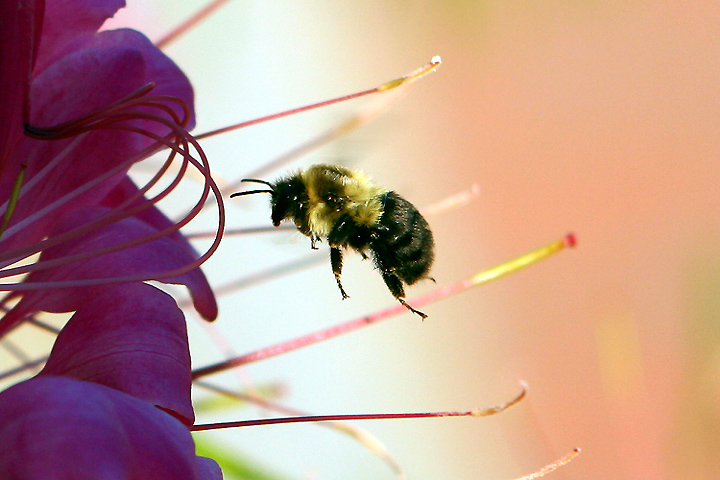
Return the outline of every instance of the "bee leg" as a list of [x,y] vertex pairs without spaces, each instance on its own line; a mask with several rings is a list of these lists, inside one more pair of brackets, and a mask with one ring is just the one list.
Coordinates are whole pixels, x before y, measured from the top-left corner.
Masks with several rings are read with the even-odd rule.
[[404,298],[405,296],[404,288],[402,282],[396,274],[389,270],[381,270],[383,279],[390,291],[397,300],[410,311],[418,315],[423,319],[427,318],[427,315],[420,311],[415,309],[406,302]]
[[351,235],[353,232],[354,225],[352,219],[346,214],[340,217],[329,233],[327,239],[328,243],[332,246],[338,246],[347,244]]
[[311,244],[311,249],[314,250],[318,250],[318,248],[315,244],[319,241],[319,237],[314,235],[312,236],[310,236]]
[[397,300],[404,306],[409,310],[414,313],[421,317],[423,320],[427,318],[427,314],[425,314],[409,305],[404,299],[405,298],[398,297]]
[[349,297],[344,290],[341,281],[342,259],[342,252],[341,248],[334,246],[330,248],[330,257],[332,270],[334,274],[336,281],[342,295],[343,300]]

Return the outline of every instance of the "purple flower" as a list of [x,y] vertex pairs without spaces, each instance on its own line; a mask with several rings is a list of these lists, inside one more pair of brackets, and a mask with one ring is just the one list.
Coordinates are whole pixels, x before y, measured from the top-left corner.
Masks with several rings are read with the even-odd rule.
[[[197,311],[208,320],[217,317],[217,307],[212,290],[198,267],[218,243],[200,257],[178,231],[197,214],[211,192],[217,195],[202,150],[187,131],[194,125],[192,88],[183,73],[144,36],[133,30],[97,31],[125,2],[114,0],[12,0],[0,3],[0,198],[6,212],[0,235],[0,274],[6,279],[22,274],[21,281],[7,280],[0,289],[9,292],[0,303],[7,311],[0,321],[0,337],[37,312],[75,312],[59,334],[45,367],[37,376],[0,392],[0,473],[7,479],[87,478],[102,479],[220,479],[222,474],[214,461],[196,456],[189,428],[195,420],[190,398],[190,361],[185,320],[174,299],[143,280],[156,280],[188,286]],[[206,180],[195,206],[179,221],[170,221],[154,205],[176,187],[189,167],[197,169]],[[138,187],[126,176],[130,166],[163,149],[170,152],[167,160],[148,184]],[[173,162],[179,162],[178,174],[163,188],[155,187]],[[161,193],[146,195],[153,187]],[[220,232],[224,217],[220,208]]]
[[129,283],[106,288],[98,295],[90,298],[80,306],[58,336],[50,356],[40,375],[60,375],[104,385],[133,396],[171,413],[187,425],[192,425],[194,418],[190,397],[191,378],[189,350],[184,316],[172,297],[149,285],[141,283]]
[[[109,0],[99,2],[55,0],[44,3],[39,0],[13,0],[0,5],[0,79],[4,92],[0,101],[0,199],[12,215],[0,239],[0,262],[3,277],[30,273],[21,283],[2,283],[0,289],[11,292],[4,301],[19,298],[19,302],[0,322],[0,336],[34,311],[73,311],[75,303],[111,283],[154,279],[188,286],[197,310],[205,318],[212,319],[218,314],[214,296],[201,271],[197,254],[177,230],[197,213],[213,187],[201,151],[187,131],[194,124],[192,88],[183,73],[141,33],[127,29],[97,32],[98,27],[125,2]],[[169,148],[171,153],[158,178],[171,161],[181,158],[183,174],[189,165],[200,170],[207,182],[195,208],[180,222],[171,222],[154,207],[182,178],[176,179],[168,189],[148,200],[143,195],[158,179],[138,189],[125,174],[130,166],[158,151]],[[13,186],[23,171],[25,177],[14,208],[6,206],[13,202]],[[38,253],[42,254],[34,264],[8,268],[14,263]],[[194,143],[198,153],[190,154]]]

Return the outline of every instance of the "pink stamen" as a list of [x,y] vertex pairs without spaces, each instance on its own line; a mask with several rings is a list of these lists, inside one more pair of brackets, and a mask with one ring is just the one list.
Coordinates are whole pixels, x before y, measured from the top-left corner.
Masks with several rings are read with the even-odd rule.
[[375,101],[356,110],[350,117],[319,134],[302,144],[284,153],[272,160],[243,174],[237,181],[231,182],[223,188],[224,193],[237,191],[242,184],[240,178],[262,178],[267,174],[325,145],[374,119],[390,108],[401,96],[397,95],[384,95]]
[[191,427],[191,431],[197,431],[214,430],[224,428],[246,427],[251,426],[315,422],[369,420],[408,419],[442,417],[481,417],[495,415],[517,404],[526,396],[527,388],[523,384],[521,393],[504,404],[467,411],[449,411],[402,413],[359,414],[341,415],[314,415],[248,420],[195,425]]
[[[385,446],[376,438],[364,430],[351,423],[339,421],[317,423],[318,426],[329,428],[349,436],[354,439],[367,449],[374,455],[381,459],[395,474],[399,478],[404,478],[404,473],[402,467],[391,455]],[[258,395],[233,391],[204,382],[203,381],[194,382],[194,386],[202,387],[219,394],[244,402],[248,402],[267,410],[271,410],[285,414],[289,416],[307,416],[308,414],[297,409],[268,400]],[[274,388],[283,388],[277,386]]]
[[354,99],[375,93],[379,93],[405,85],[412,83],[423,76],[433,71],[439,66],[441,62],[440,58],[436,56],[426,65],[414,71],[409,74],[376,87],[363,91],[308,105],[285,111],[243,122],[205,133],[196,136],[196,139],[200,140],[205,138],[234,130],[285,117],[311,110]]
[[368,95],[379,91],[377,87],[371,89],[312,104],[288,110],[242,122],[201,134],[196,136],[198,140],[239,129],[245,128],[254,125],[285,117],[334,104]]
[[[382,310],[371,315],[350,321],[253,352],[209,366],[193,370],[193,380],[221,371],[278,355],[347,333],[354,331],[408,311],[403,305],[397,304],[392,307]],[[484,284],[530,265],[560,251],[568,246],[564,238],[515,259],[479,273],[469,278],[419,297],[408,303],[417,308],[450,296],[476,286]]]
[[175,28],[159,40],[154,43],[160,50],[181,36],[217,10],[230,0],[216,0],[211,2],[197,12],[184,22]]
[[575,234],[571,232],[566,235],[565,240],[566,245],[571,248],[576,246],[577,245],[577,241],[576,236]]

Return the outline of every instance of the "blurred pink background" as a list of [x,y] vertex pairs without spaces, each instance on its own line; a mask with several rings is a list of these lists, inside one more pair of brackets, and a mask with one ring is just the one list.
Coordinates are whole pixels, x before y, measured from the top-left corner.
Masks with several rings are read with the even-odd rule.
[[[550,478],[599,479],[719,478],[720,473],[720,221],[720,9],[715,1],[655,2],[471,1],[431,2],[235,2],[167,49],[194,81],[198,96],[198,132],[373,86],[408,72],[441,54],[445,63],[385,116],[294,165],[335,161],[357,166],[422,208],[477,183],[482,193],[470,205],[431,219],[437,245],[436,280],[447,285],[575,231],[579,246],[515,275],[425,308],[430,317],[423,323],[409,314],[372,329],[248,369],[256,381],[283,379],[291,390],[285,402],[317,413],[465,409],[504,402],[517,392],[519,377],[531,385],[528,399],[495,418],[366,423],[362,425],[382,440],[414,479],[501,479],[521,476],[580,446],[584,453]],[[242,352],[393,304],[376,273],[357,259],[347,265],[345,285],[352,298],[341,304],[328,265],[226,299],[217,328]],[[335,434],[294,426],[234,432],[232,443],[297,478],[392,478],[380,462]],[[219,178],[234,179],[353,112],[362,101],[281,121],[205,142]],[[210,263],[224,280],[266,266],[280,255],[291,257],[309,253],[307,242],[274,236],[225,240],[227,256]],[[135,23],[155,39],[203,3],[188,1],[131,5]],[[243,205],[231,204],[229,215],[234,226],[267,223],[266,199]],[[196,339],[195,365],[218,360],[211,344]],[[409,289],[409,298],[434,289],[428,284]]]

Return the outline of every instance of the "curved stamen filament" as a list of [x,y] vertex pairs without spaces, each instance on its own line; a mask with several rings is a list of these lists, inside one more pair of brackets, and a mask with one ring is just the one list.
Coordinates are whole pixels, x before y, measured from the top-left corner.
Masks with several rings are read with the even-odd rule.
[[[57,235],[38,243],[34,246],[29,246],[24,250],[11,252],[25,254],[25,256],[33,254],[95,229],[104,224],[112,223],[131,216],[151,206],[164,196],[179,183],[183,174],[186,170],[188,162],[186,158],[172,183],[162,192],[145,204],[130,210],[123,210],[126,205],[130,205],[142,197],[150,188],[156,184],[168,169],[176,153],[172,151],[165,163],[158,171],[155,176],[134,195],[118,206],[111,212],[95,220],[63,234]],[[28,217],[24,222],[28,224],[40,217],[48,214],[73,198],[113,176],[125,170],[129,166],[128,162],[136,161],[145,153],[134,156],[125,163],[86,183],[43,209]],[[25,226],[24,224],[15,225],[16,230]],[[0,259],[10,256],[6,255],[0,255]],[[112,217],[112,221],[108,221],[107,217]]]
[[[0,278],[40,270],[75,261],[87,259],[121,250],[152,241],[166,236],[175,232],[190,222],[200,210],[207,197],[205,192],[193,208],[188,212],[186,216],[172,226],[142,237],[110,246],[49,261],[40,261],[34,264],[7,269],[0,271]],[[147,280],[174,277],[191,270],[203,263],[219,245],[221,229],[219,229],[215,240],[207,252],[195,261],[180,269],[148,275],[148,274],[106,279],[89,279],[64,282],[42,282],[22,284],[0,284],[0,290],[8,290],[12,291],[31,290],[56,286],[69,286],[94,285],[123,281]],[[35,250],[39,251],[51,246],[76,237],[105,225],[116,222],[120,219],[129,217],[145,209],[149,208],[156,199],[168,192],[169,186],[164,192],[148,202],[121,212],[112,211],[96,220],[77,228],[38,243]],[[213,185],[207,185],[206,190],[211,189],[215,195],[220,196],[219,188]],[[221,227],[224,225],[224,213],[221,217]]]
[[[41,217],[49,214],[63,205],[112,177],[122,173],[127,170],[130,166],[157,151],[157,147],[153,145],[132,156],[126,161],[86,182],[65,195],[30,215],[26,218],[9,228],[5,240],[18,231],[28,226]],[[42,248],[33,250],[32,245],[13,253],[19,253],[26,256],[36,253],[42,249],[60,243],[54,236],[53,239],[47,239]],[[16,257],[9,254],[0,254],[0,260],[9,259]],[[177,152],[181,152],[181,156],[186,157],[182,150],[172,149]],[[153,136],[161,141],[161,137]],[[142,133],[149,135],[148,131]]]
[[[100,110],[86,115],[81,118],[50,127],[42,127],[26,126],[26,133],[36,139],[53,140],[61,138],[75,137],[73,142],[65,148],[62,152],[31,179],[23,190],[27,191],[45,176],[77,146],[87,132],[101,128],[108,129],[113,128],[112,124],[125,120],[145,119],[167,125],[172,132],[163,139],[146,131],[137,129],[132,131],[151,137],[159,143],[143,150],[117,166],[85,184],[34,215],[46,214],[73,198],[113,176],[126,170],[132,165],[161,149],[160,143],[173,149],[178,140],[172,140],[174,134],[179,138],[191,137],[183,128],[189,121],[191,113],[185,102],[175,97],[166,96],[142,97],[155,87],[151,83]],[[128,110],[132,107],[144,107],[160,109],[169,115],[171,119],[134,110]],[[171,102],[179,106],[183,112],[182,118],[177,116],[176,112],[163,102]],[[33,219],[29,218],[24,220],[24,225],[17,224],[9,230],[24,228]],[[184,156],[184,151],[175,149],[179,153]],[[126,131],[131,129],[130,125],[125,125]],[[187,151],[187,142],[183,147]]]
[[[164,148],[170,149],[168,158],[152,178],[128,198],[108,212],[78,227],[35,243],[0,254],[0,262],[7,266],[44,250],[134,215],[151,207],[170,194],[185,176],[189,164],[197,169],[204,179],[202,191],[195,205],[178,221],[168,227],[135,239],[50,260],[41,260],[31,264],[0,270],[0,278],[29,273],[114,252],[152,241],[173,234],[186,225],[199,213],[212,193],[218,205],[218,225],[213,242],[203,255],[182,267],[170,271],[91,279],[2,284],[0,290],[15,292],[55,287],[80,286],[171,278],[184,274],[198,267],[217,249],[224,229],[225,215],[221,192],[210,175],[208,161],[199,143],[184,128],[191,118],[190,108],[181,99],[164,95],[146,96],[154,85],[150,84],[101,110],[71,121],[49,127],[26,126],[26,134],[42,141],[76,137],[59,155],[63,158],[82,142],[86,133],[99,130],[117,130],[142,135],[152,140],[153,144],[101,174],[88,181],[8,228],[3,241],[87,191],[116,175],[124,173],[135,163]],[[142,201],[144,195],[164,177],[177,155],[182,163],[168,185],[152,198]],[[168,129],[168,134],[160,135],[135,125],[136,121],[147,121]],[[46,176],[60,161],[51,161],[51,168],[45,168],[39,175]],[[4,324],[1,331],[6,332],[12,325]],[[190,150],[196,151],[197,159]],[[179,112],[170,105],[179,107]],[[11,297],[5,297],[3,304]]]
[[[146,96],[156,86],[152,82],[142,86],[133,92],[117,100],[102,108],[72,120],[48,127],[40,127],[29,124],[25,124],[25,134],[31,137],[42,140],[53,140],[75,136],[84,130],[91,130],[102,125],[106,121],[112,120],[114,114],[120,114],[127,113],[128,109],[138,106],[152,106],[165,111],[170,117],[173,123],[182,127],[186,127],[191,117],[190,108],[182,99],[167,95],[158,95],[151,97]],[[177,105],[184,112],[180,118],[175,111],[167,105],[168,102]],[[133,119],[132,115],[128,115],[127,119]]]
[[[202,150],[195,141],[193,146],[201,153],[202,164],[187,153],[187,137],[182,141],[183,147],[179,147],[165,138],[130,126],[121,126],[113,127],[108,126],[104,128],[118,128],[143,134],[161,143],[179,153],[184,162],[190,162],[212,183],[207,167],[207,161]],[[28,246],[22,251],[8,252],[0,257],[16,259],[18,254],[27,256],[82,234],[94,229],[107,220],[104,218],[91,223],[39,243],[33,248]],[[179,221],[174,228],[163,230],[163,236],[169,234],[185,225],[198,211],[207,198],[212,185],[206,185],[198,203],[183,220]],[[99,177],[89,184],[90,187],[107,178],[126,169],[138,159],[136,155],[104,176]],[[151,206],[150,203],[127,211],[121,214],[115,214],[112,221],[116,221],[121,218],[125,218]],[[133,118],[143,118],[160,121],[174,129],[173,124],[159,117],[139,113]],[[156,201],[163,197],[179,182],[179,177],[167,189],[151,201]],[[87,184],[74,192],[78,195],[88,188]],[[13,270],[12,275],[24,272],[21,270]],[[149,153],[147,148],[140,154],[145,156]],[[184,171],[186,167],[181,167],[180,176]],[[148,241],[158,237],[153,235]],[[188,137],[189,134],[178,131]],[[219,196],[219,191],[213,192]],[[54,204],[55,209],[60,205]],[[53,209],[48,209],[45,214]],[[149,185],[144,190],[149,189]],[[67,197],[63,199],[67,201]]]

